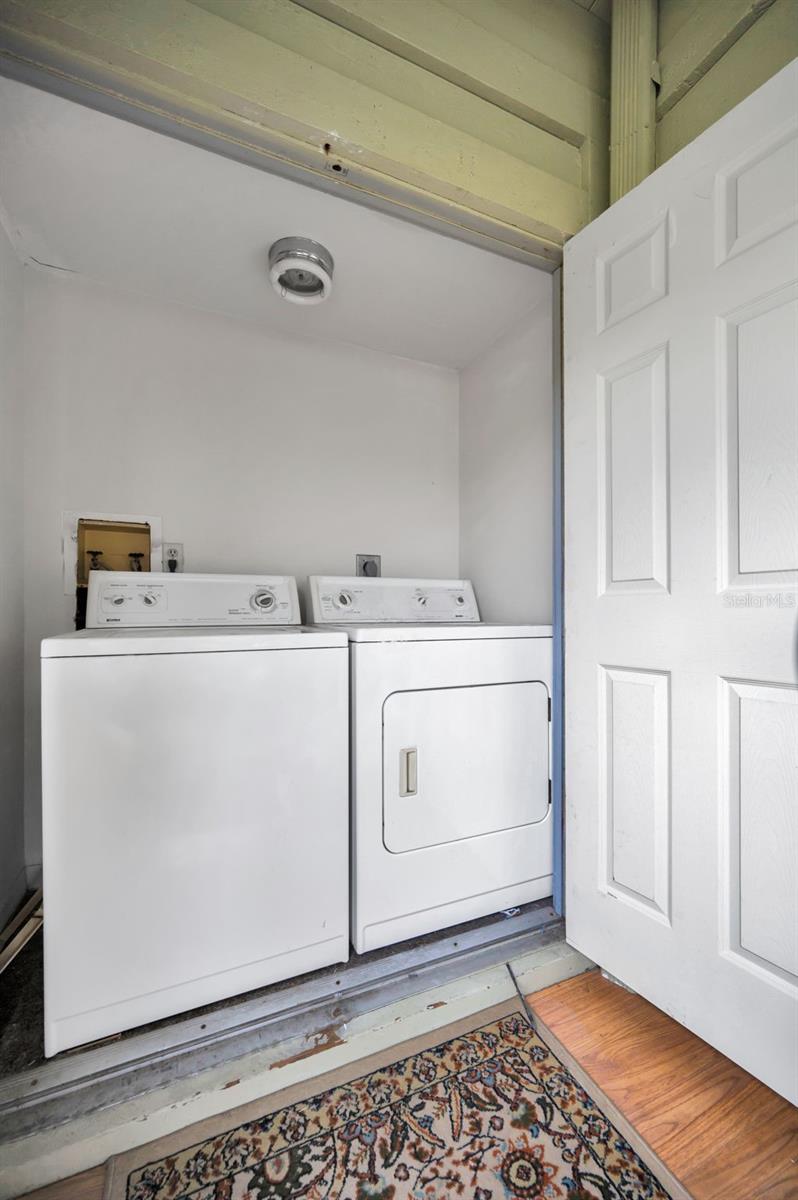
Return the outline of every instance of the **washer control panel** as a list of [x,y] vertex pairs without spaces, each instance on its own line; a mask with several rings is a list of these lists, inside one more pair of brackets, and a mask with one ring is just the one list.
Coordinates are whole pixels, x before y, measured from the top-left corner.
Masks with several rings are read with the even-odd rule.
[[89,577],[86,628],[116,627],[267,626],[297,625],[301,623],[296,583],[293,577],[271,576],[205,575],[91,571]]
[[457,623],[480,622],[479,612],[471,582],[462,580],[430,580],[313,576],[309,580],[313,622],[319,624],[354,624]]

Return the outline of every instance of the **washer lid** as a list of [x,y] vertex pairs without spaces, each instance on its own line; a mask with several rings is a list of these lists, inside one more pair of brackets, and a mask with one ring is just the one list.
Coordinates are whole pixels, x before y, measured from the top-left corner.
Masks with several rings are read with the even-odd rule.
[[154,629],[114,628],[94,629],[54,636],[41,642],[41,659],[106,656],[319,649],[330,648],[346,648],[348,641],[345,632],[293,626],[262,628],[235,627]]

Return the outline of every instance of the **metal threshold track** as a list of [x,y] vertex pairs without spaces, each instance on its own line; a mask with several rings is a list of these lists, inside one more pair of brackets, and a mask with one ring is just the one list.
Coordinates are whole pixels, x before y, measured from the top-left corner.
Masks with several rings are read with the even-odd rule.
[[14,1075],[0,1082],[0,1141],[11,1141],[129,1100],[185,1078],[295,1038],[344,1028],[352,1019],[392,1003],[522,955],[562,939],[563,923],[548,902],[539,902],[513,917],[499,917],[475,928],[446,931],[436,938],[376,958],[354,956],[349,962],[287,987],[281,987],[111,1043],[70,1052],[28,1071]]

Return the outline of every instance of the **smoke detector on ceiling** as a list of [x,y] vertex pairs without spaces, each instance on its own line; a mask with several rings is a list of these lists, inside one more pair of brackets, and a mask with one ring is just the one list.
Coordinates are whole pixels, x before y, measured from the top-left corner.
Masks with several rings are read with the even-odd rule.
[[326,248],[313,240],[301,237],[286,237],[274,242],[269,251],[269,273],[272,286],[282,299],[299,304],[319,304],[331,295],[334,266],[333,258]]

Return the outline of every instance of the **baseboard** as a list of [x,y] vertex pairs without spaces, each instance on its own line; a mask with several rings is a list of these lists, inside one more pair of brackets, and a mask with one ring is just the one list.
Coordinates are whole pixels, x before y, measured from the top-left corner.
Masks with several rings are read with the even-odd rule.
[[36,890],[28,885],[26,879],[26,870],[23,866],[17,873],[13,880],[5,890],[0,900],[0,931],[5,927],[18,909],[28,890]]
[[25,874],[27,882],[27,887],[29,891],[34,891],[42,886],[42,863],[32,863],[25,866]]

